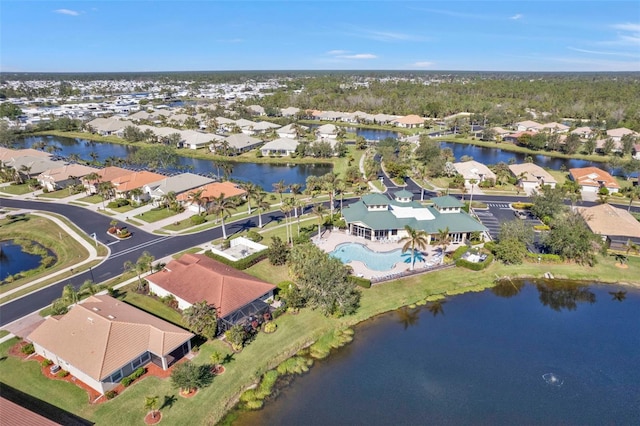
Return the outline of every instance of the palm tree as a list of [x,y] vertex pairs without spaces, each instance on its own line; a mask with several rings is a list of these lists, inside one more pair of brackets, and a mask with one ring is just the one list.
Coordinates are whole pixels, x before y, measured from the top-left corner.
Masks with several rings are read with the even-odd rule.
[[335,188],[336,186],[337,177],[335,173],[330,172],[322,176],[323,182],[322,187],[328,194],[330,198],[330,216],[333,217]]
[[168,210],[172,209],[177,206],[176,205],[177,201],[177,197],[175,191],[170,191],[162,197],[162,202],[164,205]]
[[470,199],[469,208],[469,212],[472,213],[472,209],[473,193],[474,185],[479,182],[475,179],[470,179],[469,182],[471,186]]
[[86,191],[88,193],[92,185],[95,188],[100,181],[100,176],[97,172],[93,172],[84,176],[84,180],[87,182]]
[[[289,185],[289,189],[294,198],[295,199],[302,191],[302,185],[298,183],[294,183]],[[297,211],[297,205],[294,205],[294,212],[296,218],[298,216]]]
[[128,194],[130,198],[137,202],[141,202],[140,198],[144,193],[145,192],[141,189],[143,188],[134,188],[128,192],[130,193]]
[[340,211],[344,210],[343,209],[343,200],[347,187],[346,183],[342,180],[341,179],[337,179],[335,188],[336,192],[340,195]]
[[283,201],[283,193],[286,189],[287,187],[284,180],[280,180],[279,182],[272,184],[274,191],[275,192],[279,194],[280,198],[280,203],[284,202]]
[[320,240],[322,224],[324,219],[324,216],[326,212],[326,209],[321,203],[314,205],[311,212],[317,216],[319,221],[318,226],[318,241]]
[[110,199],[112,194],[113,186],[112,182],[108,181],[104,181],[106,182],[101,182],[99,183],[97,189],[96,187],[97,192],[101,195],[102,198],[103,210],[105,209],[105,199],[108,198]]
[[70,284],[68,284],[63,287],[62,298],[66,301],[71,304],[77,303],[79,299],[79,294],[77,290]]
[[292,242],[292,238],[290,235],[290,230],[289,225],[288,218],[293,209],[293,208],[289,202],[288,203],[289,199],[287,199],[286,202],[281,205],[280,210],[283,212],[285,221],[286,236],[287,240],[287,244],[291,244]]
[[415,176],[420,182],[419,187],[420,185],[421,191],[421,201],[424,201],[424,182],[425,180],[428,176],[428,170],[426,166],[419,166],[415,171]]
[[79,293],[81,294],[85,294],[94,295],[98,290],[96,287],[95,283],[91,280],[85,280],[85,281],[79,289]]
[[242,189],[244,189],[246,193],[246,198],[248,206],[248,213],[250,216],[251,212],[251,199],[255,197],[257,193],[261,191],[261,188],[257,185],[251,182],[247,182],[240,185]]
[[408,225],[405,225],[405,230],[408,235],[404,237],[399,241],[404,243],[402,249],[403,253],[411,249],[411,270],[415,269],[414,268],[415,262],[415,251],[416,247],[421,250],[425,250],[428,244],[428,234],[423,230],[417,230],[413,228]]
[[204,189],[200,189],[193,191],[189,192],[187,196],[189,201],[193,204],[195,203],[198,207],[198,214],[200,214],[202,205],[207,203],[206,198],[207,197],[203,197]]
[[262,220],[262,212],[270,207],[270,205],[266,200],[266,195],[268,195],[264,192],[262,191],[255,195],[256,206],[258,213],[259,223],[258,227],[261,228],[263,227]]
[[636,186],[632,188],[632,189],[628,194],[629,200],[628,212],[630,209],[635,198],[636,199],[640,199],[640,186]]
[[444,258],[446,249],[451,242],[451,238],[449,234],[449,229],[447,226],[444,230],[438,229],[437,240],[438,238],[438,245],[442,247],[441,249],[442,253],[441,262],[441,266],[444,262]]
[[232,207],[233,201],[229,198],[225,198],[225,194],[221,193],[219,197],[214,197],[210,209],[211,212],[216,215],[216,220],[218,216],[220,216],[223,235],[223,239],[227,239],[227,237],[224,220],[225,218],[230,216],[230,210],[233,206]]
[[145,403],[144,407],[150,412],[151,416],[151,417],[155,419],[157,414],[157,408],[159,397],[157,396],[146,396],[145,399]]

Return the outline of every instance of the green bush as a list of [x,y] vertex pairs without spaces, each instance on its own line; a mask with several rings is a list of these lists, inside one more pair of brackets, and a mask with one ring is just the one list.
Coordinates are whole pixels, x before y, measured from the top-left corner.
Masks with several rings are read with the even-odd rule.
[[465,253],[469,250],[467,246],[460,246],[453,252],[451,256],[454,261],[456,261],[461,258],[464,253]]
[[254,242],[259,242],[264,238],[261,234],[254,230],[251,230],[247,232],[247,238]]
[[206,222],[206,218],[204,216],[197,214],[190,217],[190,222],[191,220],[192,225],[200,225]]
[[117,392],[113,390],[112,390],[105,392],[105,396],[109,401],[117,396]]
[[470,262],[464,259],[459,259],[455,262],[456,266],[466,268],[471,270],[478,271],[482,270],[489,266],[493,261],[494,257],[493,254],[488,254],[486,259],[482,262]]
[[129,376],[127,376],[121,380],[121,384],[125,387],[127,387],[135,380]]
[[267,258],[268,254],[267,250],[253,254],[237,261],[232,261],[228,259],[211,252],[211,250],[207,250],[204,254],[209,257],[222,263],[232,267],[239,270],[244,270]]
[[141,367],[137,369],[132,373],[124,378],[123,378],[121,382],[123,386],[127,387],[137,379],[146,373],[146,369],[145,367]]
[[41,366],[44,367],[48,367],[52,365],[53,365],[53,363],[52,361],[48,359],[44,359],[41,363]]
[[530,209],[533,205],[533,203],[516,202],[511,204],[512,208],[521,210],[525,210]]
[[363,288],[370,288],[371,286],[371,280],[364,278],[351,275],[350,274],[347,278],[349,282],[353,283]]
[[64,370],[61,370],[56,373],[56,376],[60,378],[64,378],[68,376],[69,376],[70,373],[68,371]]
[[273,322],[269,322],[264,324],[264,332],[267,333],[272,333],[276,331],[277,327],[275,323]]
[[35,352],[34,345],[31,343],[29,343],[21,347],[21,352],[26,355],[30,355],[34,353]]
[[107,206],[109,208],[116,208],[123,207],[129,205],[130,205],[130,201],[128,199],[118,198],[108,203]]

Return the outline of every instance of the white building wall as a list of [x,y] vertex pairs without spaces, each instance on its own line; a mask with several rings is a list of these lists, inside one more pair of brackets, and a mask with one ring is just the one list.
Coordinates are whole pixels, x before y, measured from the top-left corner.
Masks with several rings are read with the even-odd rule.
[[161,287],[154,283],[149,281],[149,291],[159,297],[166,297],[172,295],[175,297],[178,302],[179,309],[183,310],[189,308],[192,304],[178,297]]

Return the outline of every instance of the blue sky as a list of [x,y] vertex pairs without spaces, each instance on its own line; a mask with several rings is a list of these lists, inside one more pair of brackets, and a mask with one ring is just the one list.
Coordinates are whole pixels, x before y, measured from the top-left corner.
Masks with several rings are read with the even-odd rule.
[[500,71],[640,71],[640,1],[632,1],[372,1],[111,1],[107,2],[2,0],[0,7],[0,70],[4,72],[93,72],[126,71],[239,70],[471,70]]

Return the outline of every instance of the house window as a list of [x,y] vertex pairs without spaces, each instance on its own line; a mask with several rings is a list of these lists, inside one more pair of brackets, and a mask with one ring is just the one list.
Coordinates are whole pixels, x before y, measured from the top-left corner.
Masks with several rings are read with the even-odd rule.
[[148,352],[145,352],[144,354],[132,361],[132,365],[134,369],[138,368],[141,365],[150,359],[150,356]]
[[119,382],[122,378],[122,370],[119,370],[119,371],[111,375],[108,381],[114,383]]

